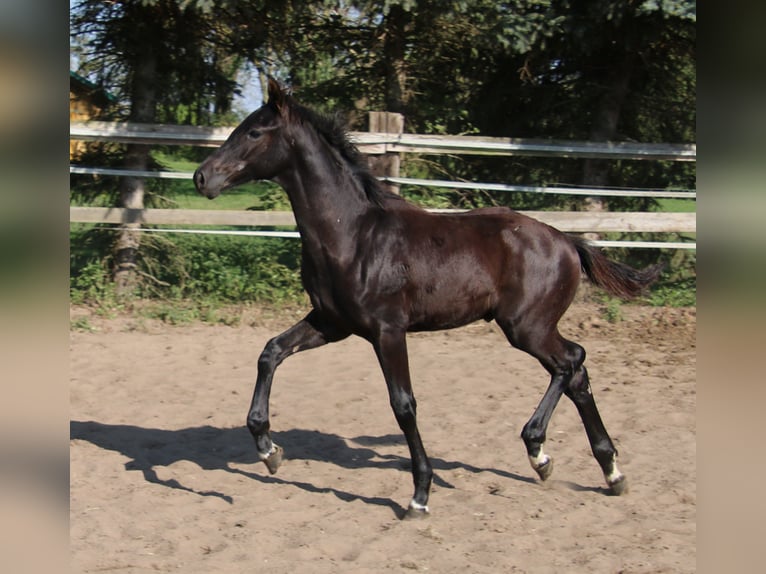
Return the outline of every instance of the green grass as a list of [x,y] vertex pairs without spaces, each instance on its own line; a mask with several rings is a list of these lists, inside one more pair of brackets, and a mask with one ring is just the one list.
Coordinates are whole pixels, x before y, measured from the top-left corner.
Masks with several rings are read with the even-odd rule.
[[162,151],[154,150],[151,154],[155,161],[162,165],[164,169],[169,171],[192,172],[200,165],[198,161],[189,160],[178,156],[170,155]]
[[686,212],[696,212],[696,199],[694,199],[661,198],[657,200],[659,205],[657,209],[658,212],[671,212],[675,213]]
[[[173,208],[185,209],[228,210],[271,209],[273,208],[265,206],[264,195],[271,195],[266,183],[250,183],[243,186],[225,192],[213,200],[204,197],[198,194],[192,184],[190,193],[176,193],[172,195]],[[285,202],[288,200],[285,195]]]

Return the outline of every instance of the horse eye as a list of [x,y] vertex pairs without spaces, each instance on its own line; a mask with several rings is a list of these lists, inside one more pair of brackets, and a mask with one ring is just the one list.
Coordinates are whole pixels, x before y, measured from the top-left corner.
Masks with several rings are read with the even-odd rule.
[[262,134],[261,132],[255,129],[251,129],[247,134],[249,138],[255,139],[259,138]]

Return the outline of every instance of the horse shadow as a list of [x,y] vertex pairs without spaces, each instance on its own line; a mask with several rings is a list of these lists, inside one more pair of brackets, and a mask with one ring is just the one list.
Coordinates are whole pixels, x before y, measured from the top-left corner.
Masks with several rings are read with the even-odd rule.
[[[234,498],[222,492],[197,490],[180,482],[177,478],[162,479],[155,469],[181,461],[190,461],[204,470],[220,470],[241,475],[264,484],[280,484],[289,485],[314,493],[330,493],[347,502],[360,500],[368,504],[390,507],[400,518],[407,510],[388,498],[369,497],[332,487],[288,480],[265,473],[250,472],[236,467],[259,462],[250,434],[245,427],[219,428],[210,425],[173,430],[118,424],[108,424],[92,421],[70,421],[70,440],[83,440],[103,449],[118,452],[130,459],[125,465],[126,471],[140,471],[147,482],[204,496],[217,497],[231,504]],[[376,448],[396,445],[407,446],[401,435],[361,436],[350,439],[314,430],[292,429],[272,433],[274,440],[283,447],[291,460],[330,462],[342,468],[351,470],[371,467],[410,472],[411,466],[409,458],[377,452]],[[439,471],[462,469],[471,473],[490,472],[515,481],[534,483],[534,479],[503,470],[478,467],[458,461],[450,461],[435,457],[429,457],[434,469],[434,483],[445,488],[455,488],[439,475]]]

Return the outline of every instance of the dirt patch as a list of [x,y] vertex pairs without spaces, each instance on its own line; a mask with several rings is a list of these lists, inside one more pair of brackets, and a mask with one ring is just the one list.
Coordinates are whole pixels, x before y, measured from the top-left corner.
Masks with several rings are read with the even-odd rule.
[[175,326],[124,316],[104,320],[79,307],[71,310],[77,326],[70,338],[71,376],[71,543],[73,572],[270,572],[298,574],[399,571],[446,572],[694,572],[696,568],[696,310],[622,306],[616,323],[596,304],[577,303],[562,321],[562,334],[584,345],[594,393],[605,423],[620,452],[620,466],[630,482],[630,494],[609,497],[573,404],[563,399],[550,424],[546,451],[557,461],[552,478],[543,485],[529,466],[519,433],[543,394],[549,377],[534,359],[509,347],[495,325],[478,323],[453,331],[411,335],[408,343],[421,433],[436,473],[427,521],[398,520],[412,493],[408,452],[389,407],[383,380],[369,344],[356,338],[291,357],[278,369],[271,401],[273,434],[289,458],[274,477],[257,460],[244,421],[255,377],[257,357],[268,338],[290,325],[298,317],[263,316],[235,327],[202,325]]

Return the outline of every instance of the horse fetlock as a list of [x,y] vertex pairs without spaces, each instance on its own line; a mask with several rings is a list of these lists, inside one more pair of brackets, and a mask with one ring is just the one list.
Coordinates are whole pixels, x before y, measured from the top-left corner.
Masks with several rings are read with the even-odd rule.
[[536,424],[527,423],[523,428],[521,433],[521,437],[527,447],[527,451],[531,457],[533,452],[545,442],[546,438],[546,434],[545,429]]
[[250,413],[247,418],[246,423],[249,430],[256,439],[260,436],[267,434],[270,428],[270,424],[267,416],[265,417],[261,415]]
[[253,436],[256,448],[257,454],[260,460],[264,460],[264,461],[273,455],[278,451],[279,447],[273,443],[268,432],[264,432],[263,430],[256,430],[250,428]]
[[610,440],[605,439],[592,443],[592,452],[602,468],[608,480],[610,475],[620,474],[617,468],[617,451]]

